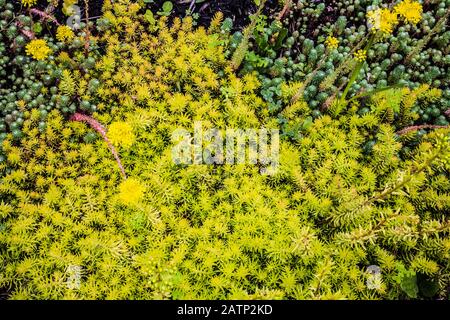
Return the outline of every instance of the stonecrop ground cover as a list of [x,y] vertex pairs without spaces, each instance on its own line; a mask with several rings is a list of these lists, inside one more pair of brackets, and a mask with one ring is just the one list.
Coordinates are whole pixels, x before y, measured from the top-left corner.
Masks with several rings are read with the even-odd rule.
[[[340,0],[327,4],[310,1],[257,2],[248,8],[249,20],[235,21],[218,10],[204,25],[195,9],[176,15],[172,3],[165,2],[158,11],[145,1],[104,0],[101,17],[89,18],[89,1],[0,0],[0,295],[7,299],[450,299],[450,101],[449,72],[450,58],[449,1],[388,1]],[[279,139],[269,138],[277,166],[265,172],[260,135],[257,139],[259,161],[252,162],[250,129],[279,132]],[[221,135],[228,137],[229,128],[242,131],[231,143],[247,161],[226,162],[212,144]],[[174,160],[175,131],[193,133],[187,151],[190,162]],[[202,123],[202,133],[196,132],[195,123]],[[207,156],[215,156],[212,164],[204,163]],[[217,133],[214,139],[205,132]]]

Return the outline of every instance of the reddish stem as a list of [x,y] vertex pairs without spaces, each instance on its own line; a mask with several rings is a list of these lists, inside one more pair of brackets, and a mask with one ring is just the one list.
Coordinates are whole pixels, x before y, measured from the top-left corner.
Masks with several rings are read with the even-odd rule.
[[60,26],[60,24],[54,17],[43,11],[33,8],[31,10],[30,8],[30,13],[40,16],[43,19],[51,21],[57,25],[58,26]]
[[279,14],[277,18],[277,20],[281,22],[281,21],[288,12],[291,6],[291,1],[293,0],[286,0],[286,1],[282,10]]
[[449,128],[450,126],[429,125],[428,125],[419,125],[415,126],[411,126],[404,129],[396,133],[399,135],[403,135],[409,132],[424,129],[434,129]]
[[16,23],[17,27],[19,27],[22,34],[26,36],[26,37],[30,39],[34,39],[35,37],[35,35],[31,30],[27,30],[23,29],[23,24],[21,22],[17,21]]
[[32,39],[36,38],[35,37],[34,33],[29,30],[26,30],[22,29],[20,30],[22,34],[23,34],[27,37],[32,40]]
[[107,136],[106,130],[103,125],[93,118],[87,115],[79,113],[75,113],[75,114],[71,116],[70,120],[80,122],[85,122],[89,124],[93,129],[99,133],[107,144],[116,161],[117,162],[122,174],[123,178],[126,179],[127,177],[119,156],[116,150],[110,141]]

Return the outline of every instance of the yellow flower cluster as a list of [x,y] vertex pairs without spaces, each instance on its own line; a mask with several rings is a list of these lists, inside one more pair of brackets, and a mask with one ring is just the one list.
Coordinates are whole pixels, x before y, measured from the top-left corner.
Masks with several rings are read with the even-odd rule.
[[32,40],[26,47],[26,53],[34,58],[34,59],[39,60],[43,60],[47,58],[48,56],[52,51],[48,46],[45,40],[39,39],[35,39],[37,40]]
[[325,44],[329,49],[329,50],[333,50],[337,49],[339,44],[339,40],[336,37],[330,36],[326,39]]
[[119,189],[119,194],[118,196],[120,200],[123,204],[131,205],[136,204],[141,200],[143,196],[145,191],[145,187],[137,180],[132,178],[128,178],[120,184]]
[[30,7],[36,4],[37,0],[21,0],[21,3],[25,6]]
[[130,148],[133,144],[135,140],[135,136],[133,132],[132,128],[128,123],[124,122],[113,122],[109,127],[107,135],[112,144],[116,146],[116,147],[120,146],[126,148]]
[[59,26],[57,30],[56,38],[60,41],[63,42],[73,39],[74,35],[74,33],[70,27],[63,25],[65,26]]
[[394,28],[398,23],[397,14],[386,8],[378,9],[372,10],[368,12],[367,17],[369,25],[374,32],[378,30],[386,34],[391,34]]
[[421,4],[419,2],[415,1],[408,0],[404,0],[395,6],[394,11],[399,15],[408,23],[410,23],[417,24],[422,18],[422,13],[423,9]]
[[362,62],[366,60],[367,55],[367,51],[365,50],[359,50],[354,53],[354,56],[355,58],[358,62]]
[[393,10],[387,8],[371,10],[367,14],[368,23],[373,31],[380,31],[387,35],[392,33],[395,27],[398,23],[398,15],[407,23],[411,23],[416,24],[422,19],[422,14],[423,10],[422,6],[419,2],[410,0],[404,0],[399,3],[395,6]]

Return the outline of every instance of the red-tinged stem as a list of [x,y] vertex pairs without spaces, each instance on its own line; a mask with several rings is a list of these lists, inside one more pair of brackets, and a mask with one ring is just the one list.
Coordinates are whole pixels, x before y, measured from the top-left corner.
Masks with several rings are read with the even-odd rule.
[[27,38],[31,39],[31,40],[35,38],[35,37],[34,33],[29,30],[26,30],[22,29],[20,30],[22,34],[24,34]]
[[277,18],[278,21],[281,21],[283,19],[290,9],[292,0],[285,0],[285,2],[284,6],[282,10],[279,14]]
[[107,135],[105,127],[96,120],[90,116],[83,114],[79,113],[75,113],[75,114],[71,116],[70,120],[80,122],[85,122],[90,125],[93,129],[99,133],[107,144],[116,161],[117,162],[122,174],[123,178],[126,179],[127,177],[119,156],[116,150],[108,138]]
[[17,21],[16,23],[17,27],[19,27],[22,34],[24,34],[27,38],[32,39],[36,38],[35,37],[35,35],[31,30],[27,30],[23,29],[23,24],[21,22]]
[[44,19],[51,21],[57,25],[60,26],[60,24],[54,17],[43,11],[33,8],[31,10],[30,8],[30,13],[37,15]]
[[450,126],[429,125],[428,125],[420,125],[416,126],[411,126],[404,129],[396,133],[399,135],[403,135],[409,132],[424,129],[437,129],[446,128],[450,128]]

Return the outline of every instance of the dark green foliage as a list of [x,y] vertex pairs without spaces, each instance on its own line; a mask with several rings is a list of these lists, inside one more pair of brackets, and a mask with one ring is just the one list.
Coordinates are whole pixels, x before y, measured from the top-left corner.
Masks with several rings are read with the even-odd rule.
[[[281,94],[279,84],[282,80],[303,82],[302,96],[312,109],[320,110],[327,107],[328,99],[334,98],[337,91],[348,82],[349,72],[353,67],[347,56],[358,47],[368,34],[366,12],[374,7],[372,1],[364,0],[348,0],[346,1],[335,1],[325,4],[319,1],[293,1],[280,23],[276,20],[279,12],[275,12],[273,17],[260,17],[260,27],[255,30],[253,47],[248,51],[242,72],[259,71],[263,85],[262,95],[270,104],[270,111],[279,111]],[[367,60],[349,91],[349,96],[397,84],[413,88],[425,83],[443,90],[443,98],[434,102],[430,109],[423,108],[415,110],[419,115],[416,124],[448,125],[449,117],[445,112],[450,109],[449,100],[450,77],[448,73],[450,64],[449,47],[450,34],[445,25],[446,17],[445,12],[449,10],[450,2],[443,0],[428,2],[424,7],[423,19],[419,24],[400,26],[397,32],[380,41],[376,42],[367,53]],[[324,44],[327,36],[335,36],[339,41],[339,48],[335,51],[328,53]],[[287,35],[284,30],[290,30]]]
[[[80,34],[81,38],[77,38],[73,35],[65,41],[58,41],[51,33],[56,34],[58,29],[52,21],[35,22],[27,13],[21,11],[18,5],[11,2],[0,4],[0,145],[10,131],[16,139],[22,138],[22,127],[24,120],[28,118],[32,110],[38,109],[41,116],[40,129],[44,128],[47,114],[54,109],[58,109],[68,116],[78,110],[78,101],[82,95],[86,98],[99,87],[98,80],[92,79],[88,87],[85,83],[90,71],[95,66],[94,50],[87,57],[81,50],[76,50],[76,42],[83,38],[85,33]],[[43,49],[37,49],[29,50],[27,46],[34,40],[44,41],[45,45],[49,51],[44,53]],[[90,50],[96,49],[95,41],[90,39]],[[96,111],[92,108],[84,106],[83,110],[89,112]],[[73,79],[74,72],[78,76],[78,80]],[[14,12],[13,16],[9,14],[10,10]],[[79,78],[87,75],[85,79]]]

